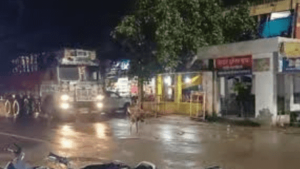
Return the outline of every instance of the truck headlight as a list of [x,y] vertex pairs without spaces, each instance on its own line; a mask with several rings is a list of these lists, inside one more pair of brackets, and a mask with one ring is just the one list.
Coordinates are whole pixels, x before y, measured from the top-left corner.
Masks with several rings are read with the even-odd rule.
[[104,96],[103,95],[99,95],[95,98],[98,100],[103,100],[104,98]]
[[65,94],[61,96],[61,100],[65,101],[69,100],[69,96]]
[[103,103],[97,103],[97,107],[100,108],[104,107],[103,106]]
[[62,103],[61,106],[62,109],[67,109],[71,106],[67,103]]

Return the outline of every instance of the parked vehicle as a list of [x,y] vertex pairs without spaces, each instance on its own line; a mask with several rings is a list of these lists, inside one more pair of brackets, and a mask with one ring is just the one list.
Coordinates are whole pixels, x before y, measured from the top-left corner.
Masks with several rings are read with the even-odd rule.
[[130,97],[123,97],[118,94],[119,93],[108,91],[106,91],[105,94],[105,99],[103,101],[104,105],[103,106],[103,111],[111,112],[115,112],[116,111],[121,110],[125,113],[127,112],[127,108],[131,105],[131,101],[132,102]]
[[[79,168],[84,169],[157,169],[155,165],[155,164],[146,161],[140,162],[137,166],[133,167],[131,167],[121,162],[117,161],[114,162],[101,164],[93,164],[84,166]],[[12,161],[8,162],[4,169],[51,169],[45,166],[39,166],[33,167],[30,165],[25,163],[24,160],[25,153],[22,152],[22,148],[19,146],[15,144],[15,146],[17,150],[9,149],[5,149],[8,151],[14,154],[16,156],[15,157]],[[47,159],[58,164],[62,164],[66,166],[67,168],[68,169],[73,169],[68,158],[64,157],[62,157],[53,153],[49,153]]]
[[17,116],[21,114],[24,115],[31,115],[37,112],[41,114],[45,114],[53,116],[59,116],[66,115],[66,113],[79,113],[77,110],[81,108],[88,108],[89,112],[101,112],[103,105],[102,100],[104,97],[100,74],[99,61],[97,60],[95,51],[91,51],[78,49],[64,49],[57,51],[44,53],[34,54],[27,56],[21,56],[13,60],[13,68],[9,75],[0,77],[1,78],[0,87],[0,94],[5,100],[5,113],[11,115]]
[[[93,164],[87,165],[83,167],[79,167],[82,169],[158,169],[155,164],[152,163],[147,161],[143,161],[139,163],[134,167],[131,167],[119,161],[116,161],[108,163]],[[21,147],[15,144],[14,145],[16,150],[10,148],[4,149],[7,151],[12,153],[16,156],[15,157],[12,161],[8,162],[4,169],[50,169],[49,167],[45,166],[36,166],[34,167],[24,162],[25,153],[23,152]],[[65,157],[60,156],[53,153],[49,153],[47,157],[48,160],[53,162],[57,164],[61,164],[65,165],[67,169],[73,169],[69,159]],[[222,169],[218,166],[214,166],[212,167],[208,167],[204,169]],[[0,169],[2,169],[1,166]]]

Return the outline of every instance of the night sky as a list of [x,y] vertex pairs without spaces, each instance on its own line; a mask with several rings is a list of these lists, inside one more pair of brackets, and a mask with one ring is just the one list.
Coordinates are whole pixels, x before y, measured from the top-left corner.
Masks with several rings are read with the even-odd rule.
[[[88,47],[96,50],[101,59],[115,59],[124,57],[125,54],[111,41],[110,32],[117,24],[122,16],[126,14],[134,0],[51,0],[0,0],[0,60],[1,64],[0,69],[0,73],[9,70],[7,63],[12,59],[17,57],[22,54],[39,52],[59,49],[63,47]],[[241,0],[225,0],[230,6]]]
[[115,27],[120,19],[130,7],[131,0],[107,0],[109,1],[95,0],[0,0],[0,60],[1,64],[0,69],[1,72],[7,70],[7,64],[11,59],[23,54],[35,52],[54,50],[63,47],[78,47],[87,46],[92,49],[96,49],[101,58],[122,58],[122,53],[118,49],[111,41],[109,34],[111,30]]

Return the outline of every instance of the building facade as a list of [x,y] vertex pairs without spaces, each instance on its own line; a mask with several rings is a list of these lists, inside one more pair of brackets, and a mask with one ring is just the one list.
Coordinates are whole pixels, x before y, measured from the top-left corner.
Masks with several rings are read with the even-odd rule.
[[[226,109],[235,107],[234,105],[224,104],[224,100],[230,100],[231,97],[234,97],[234,85],[231,79],[236,79],[239,81],[249,82],[249,91],[253,97],[253,105],[243,105],[247,110],[252,109],[253,111],[252,117],[257,117],[266,111],[270,113],[275,120],[281,112],[300,111],[300,73],[300,40],[278,37],[274,38],[262,39],[222,45],[200,48],[197,54],[197,59],[199,60],[214,59],[214,74],[215,92],[214,97],[216,102],[213,108],[216,113],[223,115],[230,115],[232,110],[226,111]],[[252,112],[248,112],[251,116]]]

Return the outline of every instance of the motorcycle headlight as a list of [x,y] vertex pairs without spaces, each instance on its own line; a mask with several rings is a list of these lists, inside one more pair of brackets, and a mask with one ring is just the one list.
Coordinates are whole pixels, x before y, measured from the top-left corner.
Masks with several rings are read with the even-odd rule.
[[99,95],[95,98],[98,100],[103,100],[104,98],[104,96],[103,95]]
[[61,100],[65,101],[69,100],[69,96],[65,94],[66,95],[62,95],[61,98]]

